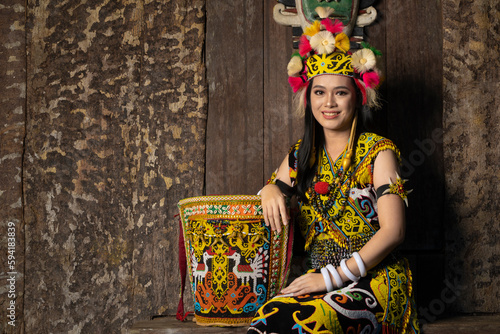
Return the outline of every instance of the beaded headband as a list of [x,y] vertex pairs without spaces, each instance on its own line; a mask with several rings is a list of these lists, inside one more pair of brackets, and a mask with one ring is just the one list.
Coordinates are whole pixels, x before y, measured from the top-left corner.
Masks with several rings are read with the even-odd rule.
[[294,92],[307,87],[309,80],[319,75],[328,74],[341,75],[353,78],[363,97],[363,105],[373,107],[378,105],[376,90],[381,81],[379,71],[376,67],[376,56],[382,55],[379,51],[362,41],[360,49],[351,52],[349,37],[343,32],[344,26],[341,21],[325,18],[320,21],[315,21],[311,26],[307,27],[299,42],[299,51],[294,53],[288,65],[289,82]]

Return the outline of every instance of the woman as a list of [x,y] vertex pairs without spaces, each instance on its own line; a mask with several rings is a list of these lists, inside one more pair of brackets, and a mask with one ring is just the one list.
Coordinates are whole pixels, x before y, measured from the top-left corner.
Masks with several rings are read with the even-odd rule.
[[403,241],[405,232],[404,209],[407,192],[398,174],[399,152],[391,141],[375,134],[363,131],[364,119],[370,108],[377,105],[376,88],[380,80],[375,59],[378,52],[365,43],[359,51],[349,52],[349,39],[342,31],[342,23],[326,18],[307,29],[301,39],[298,54],[294,55],[289,65],[290,83],[299,97],[299,108],[304,109],[305,130],[303,139],[293,146],[281,165],[261,192],[264,220],[274,230],[281,231],[281,224],[289,224],[285,196],[297,195],[300,211],[297,223],[305,239],[305,249],[309,252],[311,270],[296,279],[277,296],[259,309],[249,328],[249,333],[419,333],[411,284],[411,274],[406,260],[393,251]]

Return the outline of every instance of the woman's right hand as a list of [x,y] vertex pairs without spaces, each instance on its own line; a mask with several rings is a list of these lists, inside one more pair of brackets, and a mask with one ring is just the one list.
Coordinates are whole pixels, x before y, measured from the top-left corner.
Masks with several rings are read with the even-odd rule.
[[263,213],[264,218],[266,226],[270,226],[273,231],[281,232],[281,222],[286,226],[289,220],[288,213],[286,205],[285,196],[281,191],[277,185],[271,184],[267,184],[261,191],[261,197]]

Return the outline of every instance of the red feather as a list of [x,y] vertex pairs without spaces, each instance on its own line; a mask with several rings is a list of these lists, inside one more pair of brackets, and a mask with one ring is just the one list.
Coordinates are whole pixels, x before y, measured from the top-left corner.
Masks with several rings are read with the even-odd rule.
[[289,83],[292,88],[293,92],[295,93],[300,89],[306,86],[307,86],[307,81],[305,81],[303,77],[289,77],[288,80]]
[[380,81],[380,79],[378,73],[374,71],[370,72],[367,72],[362,75],[362,79],[365,84],[368,88],[374,88],[379,85]]
[[311,50],[312,52],[312,48],[308,39],[306,35],[302,35],[299,42],[299,52],[302,57],[303,57],[309,53]]
[[339,33],[343,31],[343,25],[341,21],[337,20],[333,21],[332,19],[326,18],[322,20],[321,23],[325,28],[328,31],[335,35],[335,34]]
[[354,79],[355,82],[357,86],[360,90],[363,97],[362,105],[366,105],[367,101],[366,89],[365,88],[362,82],[358,79]]

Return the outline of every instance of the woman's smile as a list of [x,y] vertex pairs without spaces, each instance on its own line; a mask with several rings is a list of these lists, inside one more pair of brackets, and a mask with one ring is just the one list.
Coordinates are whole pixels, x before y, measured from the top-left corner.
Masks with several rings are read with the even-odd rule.
[[338,117],[340,113],[341,112],[335,111],[323,111],[322,113],[326,119],[334,119]]

